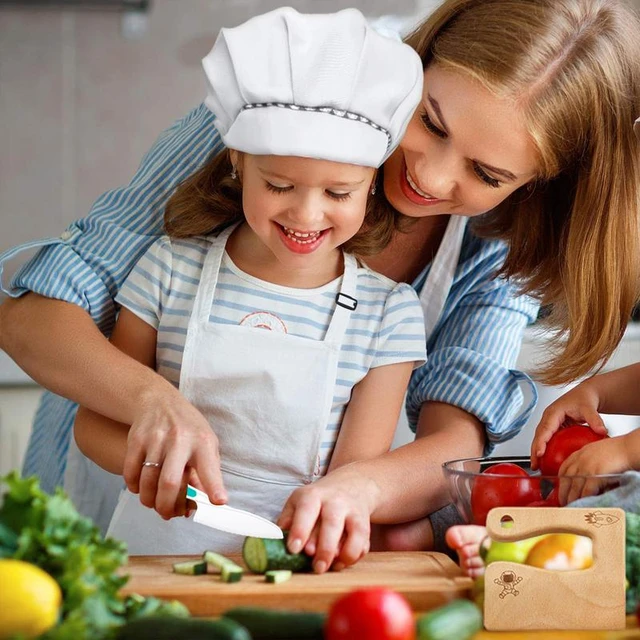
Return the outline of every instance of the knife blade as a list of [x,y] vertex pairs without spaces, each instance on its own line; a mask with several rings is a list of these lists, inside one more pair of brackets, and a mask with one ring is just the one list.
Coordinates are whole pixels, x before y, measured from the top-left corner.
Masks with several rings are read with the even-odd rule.
[[196,503],[196,510],[192,521],[226,532],[239,535],[265,538],[280,539],[284,537],[282,530],[274,523],[253,513],[225,505],[213,505],[206,494],[192,486],[187,485],[187,499]]

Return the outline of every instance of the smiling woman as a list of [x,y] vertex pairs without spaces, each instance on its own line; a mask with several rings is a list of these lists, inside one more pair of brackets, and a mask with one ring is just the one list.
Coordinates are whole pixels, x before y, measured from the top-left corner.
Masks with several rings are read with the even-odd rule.
[[524,291],[538,298],[552,310],[546,322],[555,332],[555,355],[538,372],[542,381],[560,385],[585,375],[606,361],[620,341],[640,290],[640,250],[639,215],[640,154],[632,126],[640,111],[640,45],[637,17],[622,3],[605,0],[512,0],[449,0],[407,39],[426,64],[423,99],[402,144],[385,167],[385,189],[390,200],[404,215],[419,216],[461,212],[472,217],[491,211],[473,226],[477,234],[507,240],[510,249],[501,273],[520,282]]
[[[533,180],[538,173],[536,147],[524,125],[522,115],[512,100],[498,97],[477,80],[446,65],[434,63],[426,70],[422,103],[414,115],[402,144],[385,166],[387,196],[391,204],[408,216],[425,216],[424,206],[429,207],[430,215],[460,215],[473,216],[488,212],[517,189]],[[407,200],[416,207],[407,206]]]

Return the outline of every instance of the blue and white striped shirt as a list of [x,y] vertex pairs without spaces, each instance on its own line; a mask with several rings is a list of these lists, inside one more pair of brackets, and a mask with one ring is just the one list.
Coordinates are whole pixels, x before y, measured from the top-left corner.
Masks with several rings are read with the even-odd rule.
[[[351,312],[341,347],[335,389],[328,423],[321,443],[316,475],[326,473],[353,388],[375,367],[413,361],[417,367],[426,362],[424,320],[421,305],[414,290],[407,284],[397,283],[364,267],[357,267],[356,290],[350,293],[358,300],[357,310]],[[180,240],[164,236],[155,242],[133,269],[115,300],[157,330],[156,370],[177,387],[179,385],[185,341],[204,261],[211,244],[211,238],[199,237]],[[239,270],[225,251],[223,256],[209,319],[211,323],[257,327],[317,341],[324,339],[334,312],[336,296],[340,289],[341,277],[317,288],[299,289],[266,282]]]
[[[7,294],[18,297],[28,291],[78,304],[87,311],[105,334],[109,335],[115,320],[116,310],[115,297],[132,267],[162,233],[164,206],[177,184],[197,170],[211,153],[217,153],[222,147],[212,113],[201,104],[164,132],[145,156],[133,179],[127,186],[107,192],[96,202],[88,216],[72,224],[60,238],[43,241],[41,251],[18,271]],[[536,318],[538,304],[526,297],[517,297],[514,286],[492,277],[506,256],[506,246],[500,242],[479,239],[467,228],[457,269],[443,313],[427,342],[428,362],[414,372],[408,392],[407,411],[414,429],[421,404],[433,400],[457,406],[478,417],[486,426],[488,452],[498,443],[513,437],[525,422],[532,406],[511,423],[523,401],[518,381],[525,375],[513,370],[525,326]],[[76,407],[72,402],[46,392],[37,413],[24,466],[24,474],[38,473],[45,490],[51,490],[62,481]],[[429,272],[429,264],[412,285],[419,292]],[[7,252],[0,260],[0,265],[16,252]]]

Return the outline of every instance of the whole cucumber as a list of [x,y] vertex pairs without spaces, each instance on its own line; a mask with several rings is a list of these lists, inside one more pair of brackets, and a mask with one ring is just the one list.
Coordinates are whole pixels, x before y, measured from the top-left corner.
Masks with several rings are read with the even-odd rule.
[[118,629],[114,639],[119,640],[252,640],[251,636],[247,629],[237,622],[229,618],[221,618],[217,620],[210,620],[190,618],[183,619],[158,616],[138,619],[130,622]]
[[419,617],[417,621],[417,640],[468,640],[483,627],[483,616],[479,608],[470,600],[458,599]]
[[323,629],[327,615],[320,613],[266,609],[257,607],[237,607],[225,612],[222,619],[229,618],[240,624],[248,630],[254,640],[323,640]]

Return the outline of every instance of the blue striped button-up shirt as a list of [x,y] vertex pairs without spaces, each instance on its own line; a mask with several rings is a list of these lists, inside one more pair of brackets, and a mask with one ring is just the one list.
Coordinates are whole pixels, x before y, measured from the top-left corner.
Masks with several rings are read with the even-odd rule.
[[[219,151],[222,146],[212,115],[203,104],[163,132],[144,159],[129,185],[105,193],[94,205],[88,216],[74,223],[58,238],[32,243],[0,255],[0,281],[3,263],[21,249],[41,245],[40,251],[18,271],[6,293],[18,297],[28,291],[77,304],[86,310],[106,336],[111,332],[117,311],[114,299],[130,270],[162,232],[164,205],[175,187],[202,165],[209,155]],[[506,256],[506,248],[501,242],[478,239],[469,228],[465,234],[459,262],[444,310],[427,344],[428,362],[414,372],[408,392],[407,409],[410,422],[414,429],[423,402],[438,401],[455,405],[478,417],[486,426],[488,452],[498,443],[514,436],[526,421],[533,407],[529,406],[517,416],[523,398],[518,384],[527,376],[513,369],[518,354],[523,330],[537,315],[537,304],[527,297],[517,297],[513,285],[492,277]],[[37,412],[23,470],[25,474],[39,474],[44,489],[51,490],[62,482],[76,408],[76,404],[46,391]],[[429,272],[428,265],[413,285],[419,292]]]

